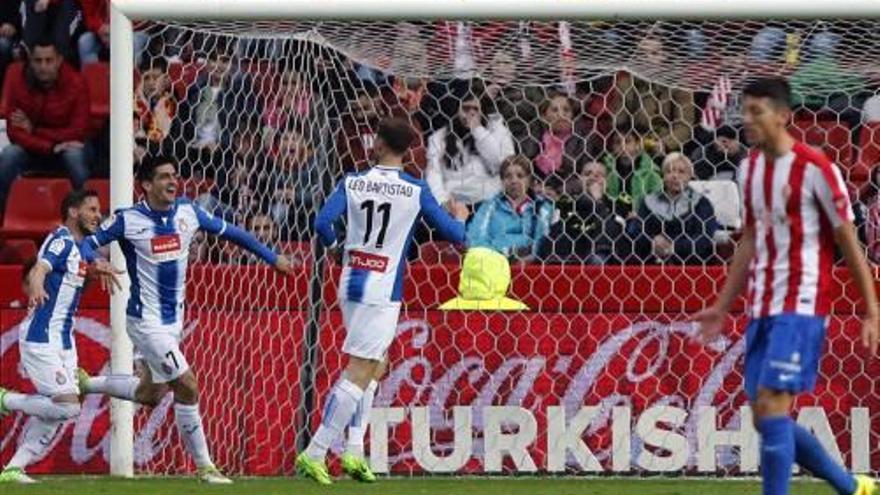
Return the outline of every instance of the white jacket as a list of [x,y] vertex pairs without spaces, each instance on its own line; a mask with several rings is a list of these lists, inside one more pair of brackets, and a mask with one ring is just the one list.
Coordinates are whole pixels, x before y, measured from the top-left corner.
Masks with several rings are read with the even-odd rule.
[[494,114],[489,117],[486,127],[480,126],[471,131],[474,138],[476,153],[470,153],[459,140],[460,155],[454,162],[452,167],[446,167],[445,162],[446,137],[449,127],[441,128],[428,138],[426,180],[432,193],[441,204],[452,198],[470,204],[480,202],[490,198],[501,190],[501,182],[498,174],[501,163],[504,159],[514,154],[513,137],[500,115]]

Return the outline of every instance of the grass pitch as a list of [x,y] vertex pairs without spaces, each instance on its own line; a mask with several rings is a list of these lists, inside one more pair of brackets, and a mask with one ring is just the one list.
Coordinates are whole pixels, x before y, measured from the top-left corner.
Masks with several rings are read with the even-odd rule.
[[[427,495],[431,494],[454,495],[761,495],[760,482],[752,480],[691,480],[558,478],[407,478],[380,479],[376,484],[368,485],[342,480],[329,487],[321,487],[310,481],[288,478],[241,478],[230,486],[210,486],[201,484],[190,478],[143,478],[124,480],[100,477],[47,476],[37,478],[43,483],[28,486],[6,485],[0,487],[2,495],[118,495],[187,495],[191,494],[300,495]],[[832,495],[832,491],[823,484],[809,481],[799,481],[794,483],[791,495]]]

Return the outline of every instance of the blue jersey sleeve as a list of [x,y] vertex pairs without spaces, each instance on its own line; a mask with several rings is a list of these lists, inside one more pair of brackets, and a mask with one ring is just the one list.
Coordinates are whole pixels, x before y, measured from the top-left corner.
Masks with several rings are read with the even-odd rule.
[[80,250],[83,257],[87,262],[93,262],[96,256],[95,251],[102,246],[106,245],[114,241],[118,241],[124,237],[125,227],[125,217],[120,209],[102,222],[96,232],[82,241],[80,245]]
[[466,234],[464,222],[457,220],[448,214],[440,205],[427,186],[423,186],[421,192],[420,201],[421,211],[430,226],[436,229],[442,237],[451,242],[460,243],[465,243],[466,239]]
[[322,243],[326,246],[333,246],[336,242],[336,232],[334,228],[335,222],[345,213],[347,205],[347,199],[345,191],[345,179],[341,180],[332,194],[325,203],[318,214],[315,221],[315,229]]
[[271,265],[275,265],[279,256],[267,246],[258,241],[252,234],[234,225],[224,223],[225,226],[219,235],[222,238],[230,241],[244,248],[260,257],[265,262]]
[[66,267],[67,260],[74,243],[71,239],[66,239],[58,237],[52,240],[43,251],[40,256],[40,260],[50,266],[53,271],[63,271]]
[[276,263],[278,255],[267,246],[258,241],[252,234],[234,225],[228,223],[221,218],[210,214],[197,204],[193,203],[191,205],[196,215],[200,228],[211,234],[217,235],[222,238],[230,241],[244,248],[260,257],[263,261],[271,265]]
[[194,203],[191,204],[191,205],[197,217],[200,229],[204,230],[211,234],[222,236],[228,227],[226,221],[205,211],[202,207]]

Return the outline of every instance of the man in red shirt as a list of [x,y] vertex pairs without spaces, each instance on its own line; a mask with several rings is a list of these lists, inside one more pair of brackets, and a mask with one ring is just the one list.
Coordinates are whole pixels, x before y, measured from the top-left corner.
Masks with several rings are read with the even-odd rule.
[[88,121],[88,102],[87,89],[81,76],[71,67],[64,64],[62,56],[52,41],[38,41],[31,47],[29,62],[19,70],[11,70],[8,76],[8,136],[11,144],[0,151],[0,208],[4,207],[9,188],[21,172],[34,169],[47,169],[54,170],[63,167],[69,175],[74,189],[80,189],[90,174],[85,158],[84,147]]

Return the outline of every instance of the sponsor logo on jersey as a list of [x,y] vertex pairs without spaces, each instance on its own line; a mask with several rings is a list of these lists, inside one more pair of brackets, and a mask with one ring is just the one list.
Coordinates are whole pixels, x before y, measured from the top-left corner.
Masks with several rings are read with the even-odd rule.
[[361,251],[351,251],[349,254],[349,266],[356,269],[363,269],[383,273],[386,271],[388,264],[388,258],[384,256],[368,253]]
[[57,256],[63,252],[65,245],[65,241],[61,238],[55,238],[50,244],[47,249],[51,253]]
[[178,234],[159,235],[150,240],[151,246],[151,251],[157,261],[166,261],[175,259],[179,256],[181,249],[181,240]]

